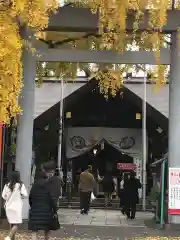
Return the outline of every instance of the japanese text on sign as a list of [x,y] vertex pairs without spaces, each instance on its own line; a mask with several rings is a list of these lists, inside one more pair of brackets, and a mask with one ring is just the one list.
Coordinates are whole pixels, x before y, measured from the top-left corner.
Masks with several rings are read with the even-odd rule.
[[169,198],[168,205],[169,205],[168,209],[168,213],[174,215],[179,215],[180,213],[180,168],[169,168]]
[[173,185],[180,184],[180,171],[171,171],[170,174],[170,184]]
[[135,170],[136,168],[136,164],[128,163],[117,163],[117,169],[124,170]]

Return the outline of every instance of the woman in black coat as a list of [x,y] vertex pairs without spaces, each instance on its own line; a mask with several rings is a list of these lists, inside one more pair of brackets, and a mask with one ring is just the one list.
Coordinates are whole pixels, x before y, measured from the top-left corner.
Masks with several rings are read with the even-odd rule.
[[121,182],[120,183],[120,207],[122,207],[122,214],[126,213],[125,212],[125,206],[126,200],[125,191],[124,187],[126,186],[126,182],[127,182],[129,178],[129,174],[127,173],[126,172],[123,176],[123,178]]
[[32,231],[32,240],[36,240],[37,238],[37,233],[40,229],[44,231],[45,240],[49,240],[49,235],[51,228],[51,224],[53,217],[54,214],[57,210],[57,206],[53,200],[53,198],[50,193],[48,185],[49,179],[46,177],[44,172],[41,172],[40,177],[33,185],[30,192],[29,199],[30,210],[29,214],[29,218],[28,229]]
[[124,187],[124,201],[125,205],[124,206],[124,210],[128,218],[134,219],[136,214],[136,205],[137,205],[139,201],[139,197],[138,188],[139,190],[142,186],[139,179],[136,178],[136,176],[135,172],[131,172],[130,174],[130,178],[126,181],[125,180]]

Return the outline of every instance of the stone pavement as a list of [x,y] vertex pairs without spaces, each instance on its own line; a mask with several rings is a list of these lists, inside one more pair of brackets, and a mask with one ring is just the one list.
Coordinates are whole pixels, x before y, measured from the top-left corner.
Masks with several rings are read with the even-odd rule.
[[[152,219],[152,214],[150,213],[138,212],[135,220],[128,220],[123,216],[119,210],[115,211],[109,210],[102,210],[92,209],[88,215],[80,215],[79,210],[67,209],[60,209],[58,213],[61,225],[61,229],[57,231],[52,232],[52,239],[61,240],[117,240],[125,240],[134,238],[139,237],[143,240],[143,236],[172,236],[174,237],[180,236],[180,230],[176,231],[165,231],[159,230],[155,228],[150,228],[145,225],[145,221]],[[18,239],[31,239],[30,236],[31,232],[27,231],[27,222],[21,225],[21,230],[18,231],[26,237],[21,237]],[[1,222],[0,228],[4,231],[8,230],[7,220]],[[175,239],[177,238],[170,238]]]
[[59,209],[59,218],[61,225],[61,229],[57,232],[53,232],[51,236],[57,237],[57,239],[66,238],[73,238],[83,240],[81,239],[88,240],[92,239],[105,240],[126,240],[131,238],[149,236],[168,236],[170,235],[175,237],[180,235],[180,231],[176,231],[170,232],[160,230],[153,228],[149,228],[145,225],[145,221],[152,219],[153,214],[145,212],[137,212],[136,219],[134,220],[128,220],[122,215],[120,211],[105,210],[101,210],[93,209],[90,211],[89,215],[80,215],[79,210],[67,209]]
[[69,209],[60,209],[58,213],[59,217],[59,220],[62,225],[70,225],[91,226],[114,226],[118,227],[123,226],[125,227],[130,226],[134,227],[138,226],[139,227],[145,227],[144,221],[147,220],[152,219],[153,215],[154,214],[150,213],[138,212],[135,220],[127,220],[125,216],[118,210],[105,210],[91,209],[88,215],[81,215],[79,210]]

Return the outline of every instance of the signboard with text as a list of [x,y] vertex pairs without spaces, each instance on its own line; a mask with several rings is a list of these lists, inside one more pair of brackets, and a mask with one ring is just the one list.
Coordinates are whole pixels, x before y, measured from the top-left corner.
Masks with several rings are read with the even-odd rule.
[[133,172],[136,168],[136,164],[130,163],[117,163],[117,169],[124,170],[131,170],[132,171],[133,169]]
[[67,178],[66,182],[68,183],[72,183],[72,171],[68,171],[67,174]]
[[169,168],[169,194],[168,209],[168,213],[172,215],[180,215],[180,168]]

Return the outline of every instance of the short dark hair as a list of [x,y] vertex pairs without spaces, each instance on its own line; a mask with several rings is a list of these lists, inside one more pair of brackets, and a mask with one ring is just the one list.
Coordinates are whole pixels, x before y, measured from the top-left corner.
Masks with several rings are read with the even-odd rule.
[[92,165],[88,165],[87,171],[88,170],[90,172],[92,172]]
[[9,182],[9,187],[11,191],[11,193],[14,189],[16,183],[18,183],[22,184],[21,180],[20,179],[20,172],[18,171],[13,171],[11,177],[11,178]]
[[42,167],[44,170],[44,171],[48,172],[56,169],[56,166],[54,161],[50,161],[45,163],[42,165]]
[[136,173],[133,171],[130,172],[130,177],[136,177]]

